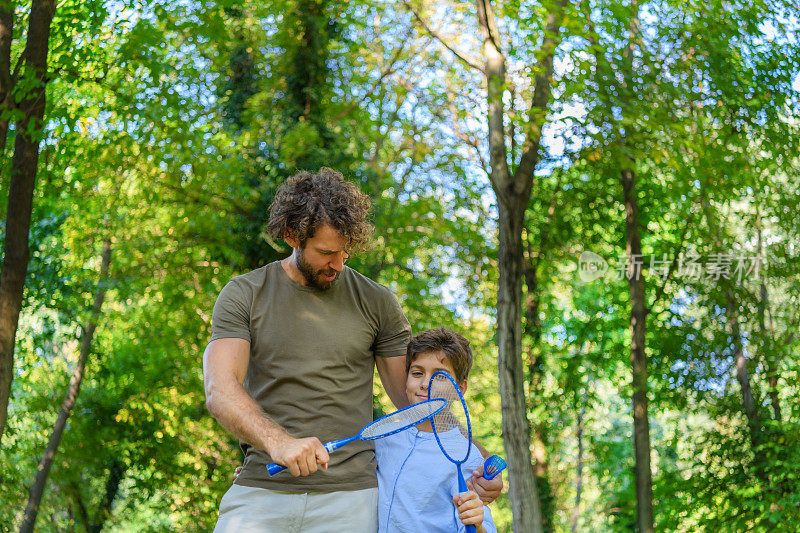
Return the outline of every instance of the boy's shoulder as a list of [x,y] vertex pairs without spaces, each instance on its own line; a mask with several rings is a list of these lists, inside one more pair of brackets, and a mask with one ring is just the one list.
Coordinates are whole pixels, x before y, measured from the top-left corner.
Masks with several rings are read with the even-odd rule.
[[405,449],[411,446],[407,433],[409,431],[400,431],[400,432],[377,439],[373,441],[375,446],[376,458],[379,462],[381,460],[381,456],[385,454],[393,454],[400,450]]

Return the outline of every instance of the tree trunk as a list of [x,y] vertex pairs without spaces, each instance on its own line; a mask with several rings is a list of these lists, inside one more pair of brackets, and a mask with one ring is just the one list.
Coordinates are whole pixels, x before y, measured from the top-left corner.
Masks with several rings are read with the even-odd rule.
[[11,46],[13,39],[13,30],[15,10],[15,4],[14,0],[0,0],[0,156],[1,158],[4,154],[9,123],[8,119],[2,116],[11,106],[11,100],[9,97],[12,88],[11,77]]
[[[525,308],[525,327],[522,333],[528,341],[528,371],[529,393],[532,398],[540,398],[546,369],[544,352],[541,348],[542,326],[539,314],[542,291],[538,274],[540,264],[550,240],[550,231],[561,186],[560,179],[555,186],[545,222],[539,228],[539,241],[534,247],[530,239],[531,231],[526,231],[524,266],[523,275],[526,289]],[[547,454],[548,432],[548,421],[532,420],[533,450],[536,482],[539,493],[543,527],[545,531],[553,530],[554,514],[553,496],[549,478],[549,464]]]
[[42,132],[45,107],[48,44],[51,24],[55,9],[55,0],[33,0],[25,52],[25,75],[38,81],[24,97],[19,106],[23,113],[22,117],[15,125],[16,133],[9,191],[3,264],[0,279],[0,440],[5,428],[13,374],[14,347],[29,257],[29,234],[33,195],[38,165],[39,147],[39,136]]
[[67,394],[62,404],[50,438],[43,455],[38,465],[34,482],[29,491],[29,498],[20,529],[20,533],[27,533],[33,530],[48,476],[58,448],[68,418],[78,396],[88,356],[91,350],[93,338],[101,310],[106,291],[106,285],[111,257],[111,242],[107,238],[103,243],[102,258],[99,278],[95,292],[93,306],[87,323],[82,329],[79,358],[69,384]]
[[121,482],[124,478],[125,470],[124,464],[115,459],[110,468],[109,476],[106,482],[104,497],[99,506],[97,514],[91,526],[87,528],[87,533],[100,533],[104,525],[111,513],[111,507],[118,493]]
[[654,519],[652,495],[651,453],[649,429],[647,387],[647,362],[645,349],[646,339],[646,310],[645,281],[641,271],[642,254],[638,215],[638,201],[635,185],[636,175],[632,169],[623,169],[621,174],[626,216],[626,248],[629,264],[627,274],[629,281],[629,291],[631,303],[630,324],[631,345],[630,354],[632,373],[635,467],[637,506],[637,528],[640,533],[652,533],[654,529]]
[[[747,357],[744,351],[739,321],[739,305],[732,287],[732,282],[721,277],[718,284],[725,297],[726,316],[731,333],[736,367],[736,377],[741,389],[743,409],[748,422],[748,428],[750,440],[756,460],[756,472],[764,481],[768,482],[763,469],[762,454],[758,449],[758,445],[761,441],[761,424],[758,409],[759,402],[755,400],[752,392],[749,371],[747,367]],[[717,247],[721,249],[724,244],[722,229],[708,199],[704,198],[701,203],[705,213],[709,229],[713,236]]]
[[80,491],[80,486],[75,482],[71,482],[69,486],[77,508],[80,521],[85,531],[89,532],[90,524],[87,510]]
[[741,388],[743,407],[748,423],[751,445],[757,457],[759,455],[757,448],[760,442],[761,425],[756,403],[751,389],[749,372],[747,368],[747,358],[744,352],[740,331],[738,303],[731,288],[726,288],[725,292],[727,301],[726,312],[734,347],[734,356],[736,367],[736,376]]
[[775,420],[780,422],[782,418],[781,408],[778,391],[778,372],[772,323],[768,329],[766,322],[766,315],[770,312],[770,323],[771,316],[768,290],[766,284],[766,277],[764,269],[762,223],[760,211],[758,211],[756,218],[757,240],[757,267],[760,285],[759,310],[759,322],[762,339],[762,347],[766,344],[770,349],[763,350],[768,382],[768,392]]
[[577,437],[576,480],[576,494],[571,517],[571,529],[572,533],[576,533],[578,529],[580,516],[580,507],[582,495],[583,477],[584,444],[583,439],[585,408],[585,397],[581,397],[581,406],[578,413],[576,437]]
[[499,278],[497,312],[498,316],[497,334],[499,349],[499,377],[503,433],[509,468],[509,492],[514,520],[514,531],[518,533],[531,531],[543,532],[543,524],[538,492],[530,447],[530,431],[523,385],[523,367],[521,357],[521,277],[522,257],[521,234],[522,216],[513,215],[501,204],[499,217],[500,237],[498,258],[499,268]]

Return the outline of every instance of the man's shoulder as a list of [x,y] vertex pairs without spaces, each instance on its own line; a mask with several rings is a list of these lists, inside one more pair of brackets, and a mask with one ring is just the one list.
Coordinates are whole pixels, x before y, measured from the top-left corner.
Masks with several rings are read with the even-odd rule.
[[220,300],[227,302],[232,301],[239,302],[243,305],[249,306],[253,301],[257,293],[268,283],[270,279],[275,277],[275,264],[280,268],[280,262],[273,262],[245,273],[233,276],[223,288],[220,293]]
[[346,274],[345,281],[359,290],[371,293],[371,294],[385,296],[390,296],[394,297],[393,291],[385,285],[373,280],[350,267],[345,267],[344,273]]
[[229,284],[232,284],[244,289],[246,287],[257,287],[263,285],[271,277],[275,275],[275,267],[280,265],[280,261],[274,261],[276,262],[269,263],[258,268],[245,273],[234,276],[230,279]]

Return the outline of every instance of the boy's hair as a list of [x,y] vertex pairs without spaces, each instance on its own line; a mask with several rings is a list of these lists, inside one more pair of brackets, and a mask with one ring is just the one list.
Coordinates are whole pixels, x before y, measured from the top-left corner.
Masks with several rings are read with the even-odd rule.
[[451,330],[442,327],[424,331],[413,337],[408,344],[406,358],[406,373],[408,374],[411,365],[416,357],[423,353],[442,351],[454,369],[456,381],[460,382],[467,379],[472,365],[472,354],[469,341],[461,335]]
[[269,208],[270,216],[267,228],[269,235],[276,240],[284,239],[290,232],[299,242],[302,248],[321,226],[326,224],[332,226],[347,242],[347,251],[354,252],[367,248],[373,228],[367,219],[371,204],[369,197],[363,193],[353,184],[345,181],[341,173],[326,167],[321,167],[317,173],[302,171],[288,179],[278,187],[274,200]]

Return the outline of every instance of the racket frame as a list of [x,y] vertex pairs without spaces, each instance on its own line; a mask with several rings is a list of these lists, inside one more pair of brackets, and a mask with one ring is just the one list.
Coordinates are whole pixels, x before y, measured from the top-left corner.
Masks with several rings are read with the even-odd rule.
[[[432,374],[428,384],[428,400],[435,399],[430,397],[434,382],[440,375],[451,382],[455,390],[462,405],[465,415],[467,427],[467,453],[461,461],[455,461],[445,450],[437,432],[435,418],[431,419],[434,435],[438,445],[445,456],[450,462],[456,465],[459,493],[463,493],[469,490],[460,467],[468,459],[472,444],[472,440],[471,423],[468,409],[461,390],[456,381],[450,373],[442,370],[438,370]],[[476,533],[476,528],[472,525],[466,525],[464,530],[468,533]]]
[[[356,440],[374,440],[392,435],[405,430],[426,420],[430,419],[439,412],[446,406],[446,400],[442,398],[435,398],[419,402],[385,415],[371,422],[362,428],[359,433],[353,436],[337,440],[324,443],[323,447],[330,453],[339,448]],[[416,408],[424,404],[436,404],[441,403],[424,417],[419,419],[415,419],[411,422],[405,425],[387,432],[369,436],[363,436],[364,432],[371,427],[385,419],[390,417],[394,417],[401,413],[410,409]],[[266,468],[269,476],[272,476],[288,468],[277,463],[270,463]]]

